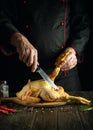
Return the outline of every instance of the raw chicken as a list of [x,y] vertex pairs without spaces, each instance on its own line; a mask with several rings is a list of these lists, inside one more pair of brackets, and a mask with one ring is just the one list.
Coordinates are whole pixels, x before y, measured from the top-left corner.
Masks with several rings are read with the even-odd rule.
[[[21,91],[17,92],[16,95],[18,98],[19,99],[23,101],[28,101],[36,103],[41,101],[41,100],[45,102],[58,102],[56,101],[64,102],[73,101],[71,100],[77,101],[83,104],[88,104],[92,101],[86,99],[82,97],[79,97],[70,95],[64,91],[63,87],[62,86],[58,86],[58,89],[55,89],[50,86],[45,80],[41,79],[39,80],[32,81],[28,80],[27,84],[23,87]],[[60,69],[59,67],[56,67],[51,75],[49,75],[49,76],[54,83],[54,81],[55,79],[59,73]]]

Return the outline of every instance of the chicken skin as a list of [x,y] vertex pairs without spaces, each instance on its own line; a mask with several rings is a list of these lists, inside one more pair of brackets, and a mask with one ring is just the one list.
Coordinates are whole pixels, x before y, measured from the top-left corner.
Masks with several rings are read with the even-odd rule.
[[[86,99],[82,97],[74,96],[70,95],[63,90],[65,89],[61,86],[57,86],[58,88],[59,89],[55,89],[48,84],[45,80],[42,79],[33,81],[28,80],[27,84],[23,86],[22,90],[16,93],[16,95],[18,98],[19,99],[23,101],[28,101],[36,103],[41,101],[41,100],[45,102],[58,102],[56,101],[65,102],[71,101],[73,100],[79,102],[83,104],[88,104],[92,101]],[[54,83],[54,81],[55,79],[59,73],[60,69],[59,67],[56,67],[53,72],[53,73],[49,75],[49,76]]]

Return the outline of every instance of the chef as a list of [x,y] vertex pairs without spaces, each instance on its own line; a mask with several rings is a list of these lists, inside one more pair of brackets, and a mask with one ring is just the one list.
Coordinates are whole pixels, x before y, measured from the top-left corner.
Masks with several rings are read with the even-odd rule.
[[[57,85],[61,85],[67,91],[72,91],[79,90],[81,89],[80,80],[78,75],[77,66],[82,60],[83,58],[83,54],[85,47],[85,46],[88,42],[89,36],[89,29],[88,20],[85,7],[83,1],[79,0],[39,0],[41,1],[35,0],[5,0],[1,2],[0,17],[0,40],[1,52],[9,56],[9,55],[13,54],[11,59],[10,57],[9,61],[9,65],[8,72],[9,70],[8,80],[12,80],[13,83],[16,84],[16,90],[19,84],[21,81],[21,84],[25,82],[29,79],[34,80],[41,78],[39,74],[37,73],[36,72],[37,66],[39,65],[44,69],[47,74],[51,73],[55,67],[55,63],[57,59],[63,52],[64,55],[66,51],[69,51],[69,53],[66,57],[64,61],[59,63],[58,67],[59,66],[61,70],[60,73],[56,79],[55,82]],[[7,50],[9,52],[11,53],[7,53]]]

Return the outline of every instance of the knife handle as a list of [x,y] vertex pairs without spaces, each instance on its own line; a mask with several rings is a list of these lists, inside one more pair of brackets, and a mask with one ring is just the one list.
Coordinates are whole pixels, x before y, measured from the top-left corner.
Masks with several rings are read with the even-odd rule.
[[36,71],[36,72],[40,72],[39,71],[41,67],[38,65]]

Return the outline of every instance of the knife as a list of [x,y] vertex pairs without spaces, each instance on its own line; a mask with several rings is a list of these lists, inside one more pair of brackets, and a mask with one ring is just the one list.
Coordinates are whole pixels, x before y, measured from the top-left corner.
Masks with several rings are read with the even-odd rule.
[[58,88],[54,83],[44,71],[39,65],[36,71],[37,72],[38,72],[45,81],[48,81],[46,82],[52,86],[50,87],[56,88],[54,89],[58,89]]

